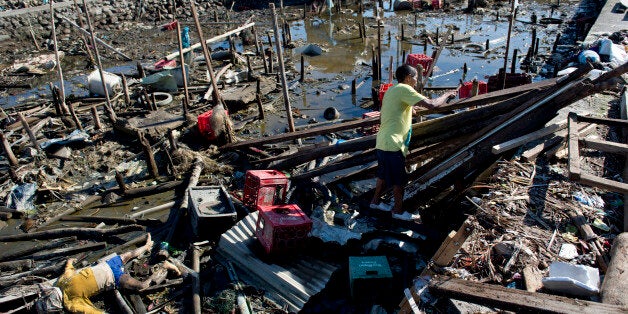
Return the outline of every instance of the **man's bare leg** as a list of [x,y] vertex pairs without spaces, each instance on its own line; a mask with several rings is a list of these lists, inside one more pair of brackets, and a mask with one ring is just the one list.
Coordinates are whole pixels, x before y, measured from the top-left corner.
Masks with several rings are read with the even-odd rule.
[[379,204],[379,199],[382,193],[384,185],[384,180],[377,178],[375,190],[372,200],[371,199],[371,204]]
[[395,214],[402,214],[404,211],[402,207],[403,200],[404,190],[403,186],[399,185],[393,185],[393,190],[394,206],[392,212]]
[[123,264],[125,264],[132,259],[137,257],[152,249],[154,243],[151,238],[151,234],[147,232],[147,237],[146,244],[143,246],[135,249],[135,250],[128,252],[126,252],[121,255],[120,256]]

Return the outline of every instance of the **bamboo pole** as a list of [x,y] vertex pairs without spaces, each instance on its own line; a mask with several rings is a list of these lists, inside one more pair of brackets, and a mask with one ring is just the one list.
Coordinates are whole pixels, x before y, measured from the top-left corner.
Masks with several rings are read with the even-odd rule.
[[204,54],[208,71],[210,75],[211,83],[213,90],[214,101],[214,105],[221,103],[221,100],[216,83],[216,81],[212,65],[212,60],[207,47],[207,44],[204,38],[194,1],[191,1],[190,3],[193,16],[197,30],[200,41],[201,46]]
[[21,123],[23,128],[27,134],[30,140],[32,146],[39,152],[41,152],[41,150],[38,145],[36,137],[29,126],[26,120],[21,112],[18,112],[17,116]]
[[65,102],[65,95],[63,74],[60,62],[57,39],[56,34],[56,29],[54,17],[54,9],[53,7],[54,1],[51,0],[49,3],[50,9],[50,13],[52,28],[52,34],[54,46],[55,59],[56,63],[59,80],[60,88],[60,105],[62,110],[64,114],[68,114],[69,112]]
[[188,89],[187,74],[185,70],[185,62],[184,53],[182,53],[183,49],[180,24],[181,23],[177,22],[177,35],[179,48],[179,52],[181,67],[183,83],[184,91],[184,101],[182,105],[183,109],[183,113],[184,117],[188,115],[188,106],[190,102],[189,93]]
[[[83,43],[85,46],[86,51],[88,54],[91,64],[92,65],[96,64],[95,63],[94,57],[90,48],[89,49],[90,42],[89,44],[85,36],[85,33],[81,32],[81,39]],[[79,22],[80,28],[84,30],[85,29],[82,18],[81,18],[78,5],[76,0],[73,0],[75,13]]]
[[271,11],[275,36],[275,41],[277,52],[278,59],[280,70],[280,74],[282,86],[284,104],[285,106],[288,123],[289,131],[294,132],[295,130],[290,101],[289,98],[288,89],[285,71],[282,49],[281,45],[279,43],[279,33],[276,13],[274,3],[269,3]]
[[[112,107],[110,97],[107,89],[101,61],[97,46],[95,45],[93,46],[96,57],[99,72],[101,79],[106,101],[105,107],[108,113],[110,119],[114,124],[117,120],[117,117]],[[92,42],[96,42],[94,33],[88,8],[87,7],[86,0],[83,0],[83,4],[86,16],[90,34],[91,34]]]
[[511,36],[513,24],[516,14],[516,1],[512,0],[514,1],[511,1],[511,12],[509,21],[509,25],[507,37],[506,48],[504,59],[503,68],[503,74],[502,89],[505,89],[507,73],[508,58],[510,45]]
[[[92,47],[96,50],[96,43],[99,43],[106,48],[119,55],[126,59],[128,61],[134,60],[133,59],[121,52],[119,50],[108,44],[102,40],[93,36],[91,36]],[[82,28],[71,20],[65,16],[59,15],[59,17],[63,19],[71,25],[73,26],[83,33],[87,35],[91,35],[91,30],[86,30]],[[87,11],[85,4],[85,0],[83,3],[85,9],[85,13],[88,14]],[[88,18],[88,24],[90,23]]]

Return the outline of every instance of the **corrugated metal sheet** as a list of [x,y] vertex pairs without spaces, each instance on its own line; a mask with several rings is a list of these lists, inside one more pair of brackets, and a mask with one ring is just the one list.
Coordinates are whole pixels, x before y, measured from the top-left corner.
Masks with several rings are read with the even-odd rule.
[[293,311],[299,311],[310,297],[322,290],[326,285],[337,266],[321,261],[310,256],[292,257],[288,260],[272,263],[261,260],[257,254],[261,250],[254,235],[255,223],[257,219],[257,212],[253,212],[239,222],[221,236],[217,250],[221,257],[230,260],[239,271],[238,276],[244,281],[259,288],[266,289],[269,297],[281,305],[287,305]]

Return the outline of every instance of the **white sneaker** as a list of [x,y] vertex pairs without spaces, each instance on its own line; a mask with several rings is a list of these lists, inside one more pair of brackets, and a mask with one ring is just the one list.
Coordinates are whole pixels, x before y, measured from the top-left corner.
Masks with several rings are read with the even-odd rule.
[[422,217],[418,214],[413,214],[404,211],[402,214],[400,214],[392,213],[392,218],[407,221],[411,221],[420,220],[421,218]]
[[370,206],[371,209],[376,209],[387,212],[391,211],[392,207],[393,206],[384,203],[374,204],[371,203]]

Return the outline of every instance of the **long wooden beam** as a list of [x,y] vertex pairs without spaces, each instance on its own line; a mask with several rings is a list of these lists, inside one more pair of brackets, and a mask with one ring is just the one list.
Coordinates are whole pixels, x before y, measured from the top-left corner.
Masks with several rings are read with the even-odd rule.
[[429,284],[429,291],[433,294],[484,305],[494,306],[500,309],[518,312],[551,313],[580,313],[605,314],[628,313],[628,308],[620,306],[595,302],[548,294],[531,292],[523,290],[512,289],[497,285],[488,284],[460,279],[441,277],[436,277],[431,280]]
[[[252,22],[246,24],[242,26],[227,32],[220,35],[215,36],[204,41],[208,44],[216,42],[224,39],[230,36],[230,35],[238,33],[255,25],[256,24]],[[201,43],[197,43],[189,47],[184,49],[180,52],[178,51],[168,55],[163,59],[171,60],[179,56],[180,53],[185,53],[194,49],[201,47]],[[206,61],[209,62],[209,60]]]

